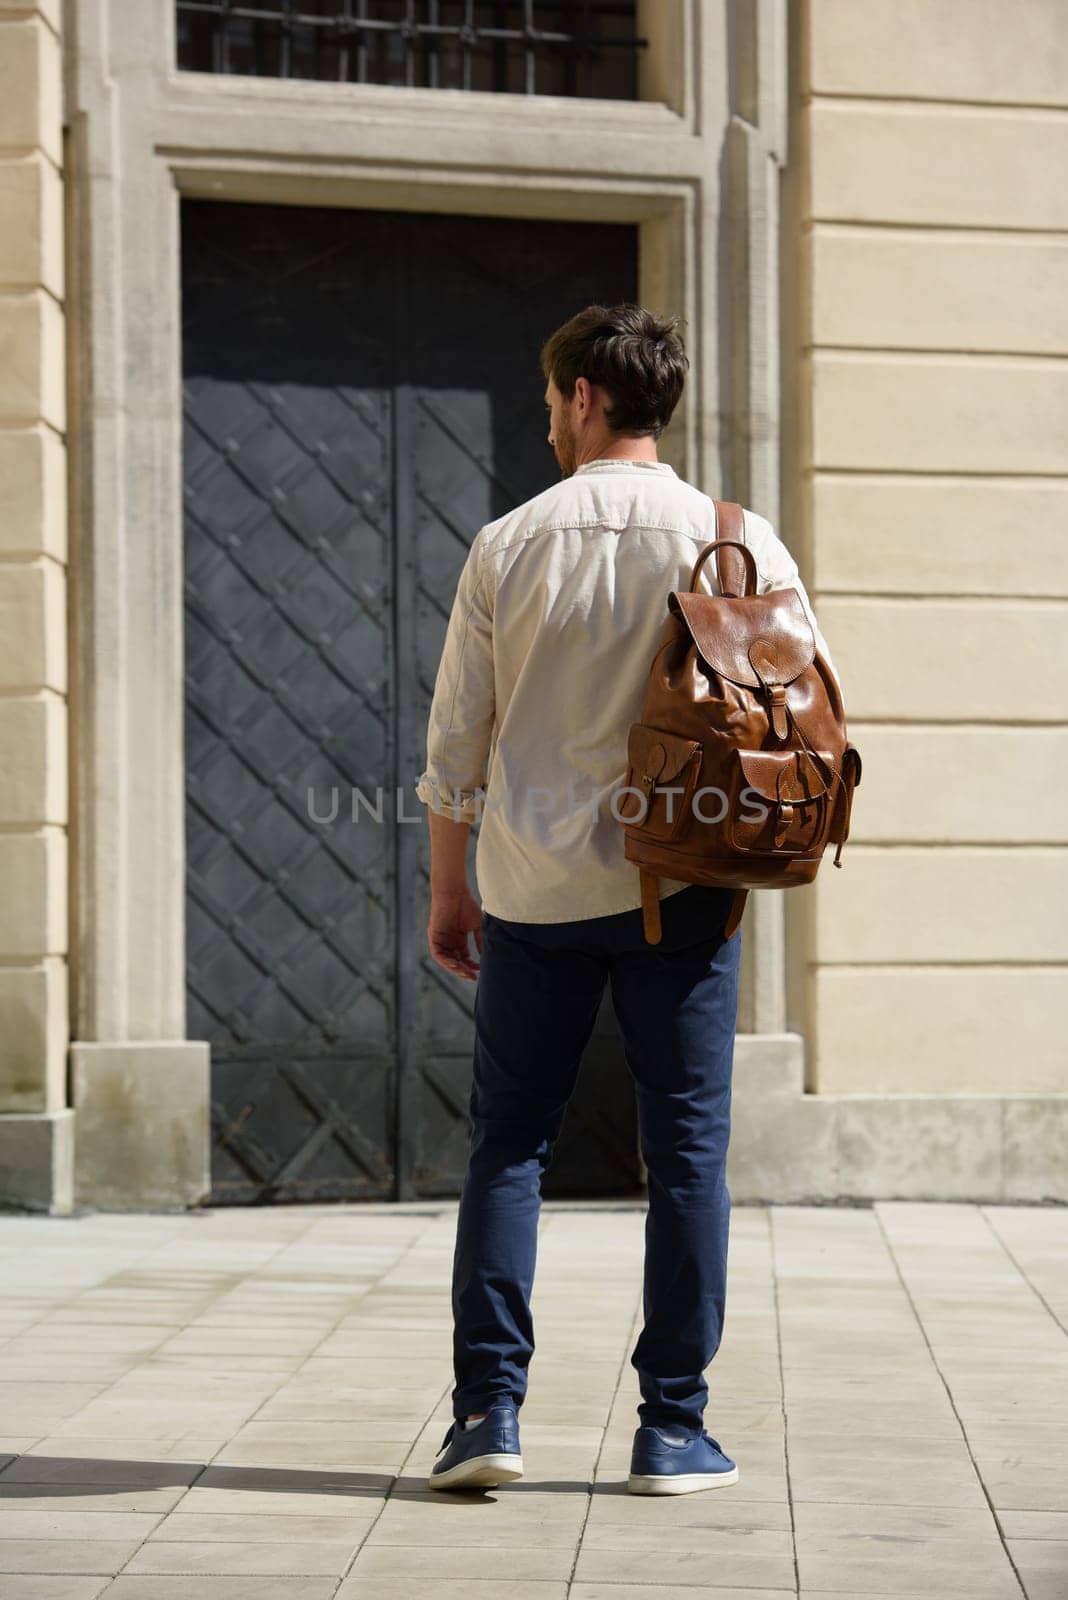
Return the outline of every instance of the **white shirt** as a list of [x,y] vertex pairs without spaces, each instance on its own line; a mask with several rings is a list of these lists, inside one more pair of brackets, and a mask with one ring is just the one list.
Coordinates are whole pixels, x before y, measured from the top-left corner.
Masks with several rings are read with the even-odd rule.
[[[640,906],[639,869],[624,857],[622,825],[611,812],[612,794],[626,782],[628,729],[641,717],[650,665],[664,626],[670,589],[689,589],[691,569],[701,549],[716,537],[714,503],[676,474],[669,464],[606,459],[593,462],[477,532],[459,580],[436,681],[428,727],[426,768],[416,782],[416,795],[436,812],[479,823],[475,864],[482,905],[493,916],[512,921],[553,923],[623,912]],[[744,508],[744,536],[757,564],[760,590],[793,586],[801,598],[828,664],[834,669],[793,558],[765,517]],[[699,590],[719,593],[712,556],[697,577]],[[682,881],[659,878],[661,898],[687,887]]]

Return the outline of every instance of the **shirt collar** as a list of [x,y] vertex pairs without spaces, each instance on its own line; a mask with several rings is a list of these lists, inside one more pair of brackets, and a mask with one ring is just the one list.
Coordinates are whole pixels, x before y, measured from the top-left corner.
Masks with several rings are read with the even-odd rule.
[[663,476],[676,476],[673,468],[666,462],[650,462],[617,458],[600,458],[581,465],[575,469],[574,476],[596,472],[604,473],[642,471],[659,474]]

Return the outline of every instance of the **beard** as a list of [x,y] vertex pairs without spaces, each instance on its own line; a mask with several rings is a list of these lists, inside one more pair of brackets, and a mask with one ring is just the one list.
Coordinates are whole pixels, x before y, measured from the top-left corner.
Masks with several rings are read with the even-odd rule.
[[574,436],[569,419],[564,415],[554,433],[554,451],[562,477],[572,476],[576,468],[576,458]]

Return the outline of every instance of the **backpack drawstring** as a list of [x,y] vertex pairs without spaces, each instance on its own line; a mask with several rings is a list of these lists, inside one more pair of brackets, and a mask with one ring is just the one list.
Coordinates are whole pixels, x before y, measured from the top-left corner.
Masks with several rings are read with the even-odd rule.
[[[821,766],[829,766],[834,780],[845,790],[844,777],[831,758],[826,758],[812,746],[796,713],[787,703],[786,707],[789,718],[798,735],[800,742],[816,762]],[[841,868],[841,856],[844,840],[839,840],[836,844],[836,849],[832,864],[836,867]]]

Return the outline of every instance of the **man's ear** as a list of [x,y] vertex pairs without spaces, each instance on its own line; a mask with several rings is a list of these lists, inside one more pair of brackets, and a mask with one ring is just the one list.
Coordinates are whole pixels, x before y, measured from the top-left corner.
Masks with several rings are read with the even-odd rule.
[[579,402],[580,413],[584,417],[588,415],[592,407],[593,397],[592,386],[586,378],[580,376],[576,379],[575,388],[575,396]]

